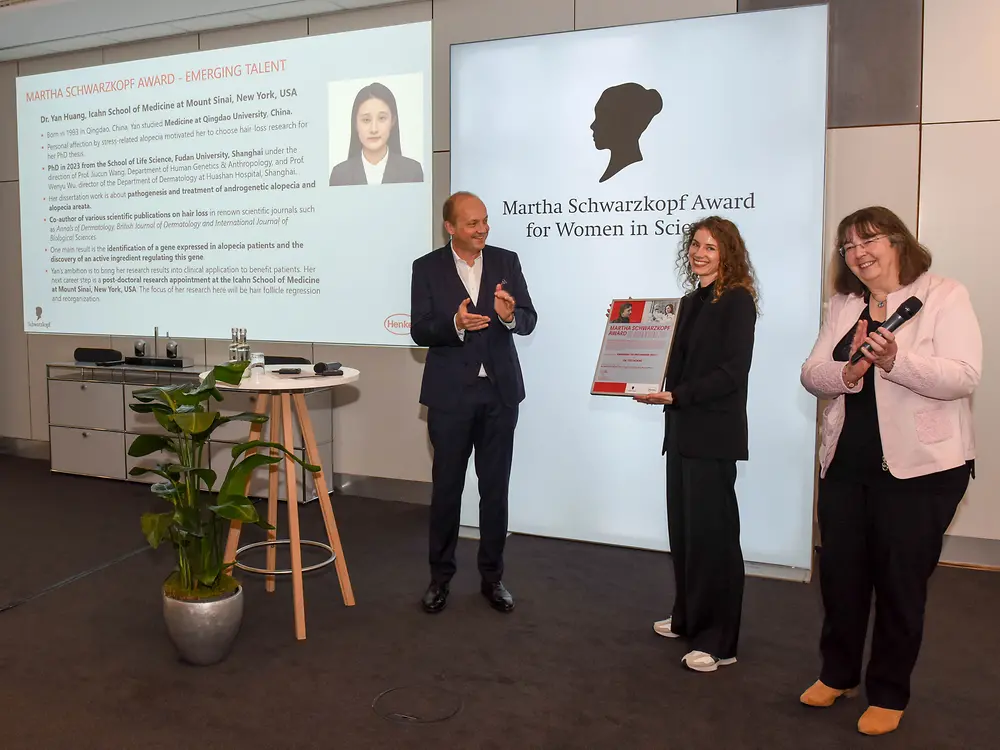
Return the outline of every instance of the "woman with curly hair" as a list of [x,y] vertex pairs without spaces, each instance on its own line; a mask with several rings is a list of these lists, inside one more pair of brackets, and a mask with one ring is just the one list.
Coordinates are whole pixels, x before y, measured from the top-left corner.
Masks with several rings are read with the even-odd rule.
[[659,636],[688,638],[691,648],[681,661],[687,668],[709,673],[736,662],[744,582],[744,563],[741,550],[739,510],[735,492],[736,462],[748,459],[747,394],[757,314],[757,287],[753,268],[738,228],[732,222],[714,215],[694,223],[685,233],[676,264],[688,293],[681,303],[663,392],[635,397],[638,402],[664,405],[666,424],[663,452],[666,456],[668,533],[675,580],[675,598],[671,616],[652,625]]

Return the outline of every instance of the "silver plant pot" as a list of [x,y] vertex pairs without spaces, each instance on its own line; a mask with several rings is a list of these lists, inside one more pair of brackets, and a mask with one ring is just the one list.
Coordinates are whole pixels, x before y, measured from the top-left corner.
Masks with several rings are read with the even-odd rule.
[[204,601],[184,601],[171,598],[163,593],[163,610],[168,633],[182,660],[197,665],[210,665],[221,661],[229,654],[241,625],[244,607],[242,585],[235,592],[222,598]]

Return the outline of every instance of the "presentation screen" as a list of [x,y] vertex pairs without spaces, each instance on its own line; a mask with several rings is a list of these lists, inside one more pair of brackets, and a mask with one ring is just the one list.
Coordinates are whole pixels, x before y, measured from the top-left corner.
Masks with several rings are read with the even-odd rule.
[[[741,512],[743,549],[747,561],[810,568],[817,403],[799,385],[799,370],[816,337],[820,313],[823,233],[827,30],[825,5],[456,45],[451,48],[451,184],[481,195],[490,213],[490,243],[517,251],[539,318],[534,334],[516,340],[526,388],[515,439],[509,514],[511,531],[651,549],[667,549],[662,409],[627,399],[589,395],[612,300],[670,298],[685,293],[677,278],[678,254],[685,226],[713,213],[734,220],[743,235],[758,276],[761,296],[749,389],[749,462],[739,462],[737,488]],[[478,525],[477,483],[467,481],[462,524]]]
[[148,335],[156,325],[178,337],[228,338],[232,327],[245,327],[253,339],[410,346],[408,317],[410,262],[430,249],[433,240],[431,194],[430,23],[418,23],[158,58],[19,78],[16,82],[25,331],[36,333]]

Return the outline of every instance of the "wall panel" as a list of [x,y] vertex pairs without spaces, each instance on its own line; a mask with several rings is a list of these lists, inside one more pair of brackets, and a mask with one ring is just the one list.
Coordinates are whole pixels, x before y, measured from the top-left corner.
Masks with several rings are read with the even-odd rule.
[[430,447],[427,434],[425,411],[418,402],[421,378],[427,351],[407,348],[362,347],[315,344],[314,349],[318,361],[338,361],[361,372],[358,383],[335,388],[334,433],[334,471],[340,473],[430,482],[431,474]]
[[410,23],[431,21],[433,13],[432,2],[416,2],[353,10],[311,17],[309,21],[309,35],[319,35],[347,31],[375,28]]
[[605,0],[576,0],[575,29],[582,29],[626,25],[630,24],[733,13],[737,11],[737,0],[619,0],[612,2]]
[[200,49],[209,50],[290,39],[308,36],[308,18],[298,18],[206,32],[200,32]]
[[98,48],[23,60],[18,62],[18,75],[25,76],[64,70],[69,70],[99,65],[103,64],[103,48]]
[[570,30],[574,28],[574,0],[505,0],[501,3],[493,0],[434,0],[433,53],[433,147],[435,151],[449,150],[450,139],[450,44],[522,36]]
[[995,0],[925,0],[923,84],[923,123],[1000,119],[1000,30],[1000,3]]
[[3,361],[3,376],[0,384],[0,437],[31,438],[31,413],[28,397],[29,383],[27,353],[27,337],[24,331],[22,292],[20,284],[21,275],[20,232],[18,182],[0,182],[0,355]]
[[1000,357],[1000,299],[996,287],[996,244],[985,231],[1000,208],[1000,186],[995,177],[1000,171],[1000,122],[924,126],[922,142],[919,240],[931,250],[934,258],[933,271],[959,280],[968,287],[979,320],[984,342],[983,379],[973,398],[977,446],[977,474],[950,530],[953,535],[1000,539],[1000,505],[996,501],[996,489],[1000,484],[1000,465],[995,457],[1000,454]]
[[198,51],[199,47],[199,38],[197,34],[191,34],[141,41],[104,48],[104,60],[106,64],[161,57]]
[[15,82],[19,64],[15,61],[0,63],[0,182],[16,181],[18,176],[17,136]]
[[871,205],[883,205],[897,213],[912,231],[916,232],[919,155],[919,125],[884,127],[839,129],[827,131],[825,218],[825,249],[828,256],[833,252],[837,226],[842,218],[855,210]]
[[[922,42],[922,0],[830,0],[829,127],[844,127],[920,123],[921,46]],[[813,0],[739,0],[740,12],[783,8],[818,4]]]

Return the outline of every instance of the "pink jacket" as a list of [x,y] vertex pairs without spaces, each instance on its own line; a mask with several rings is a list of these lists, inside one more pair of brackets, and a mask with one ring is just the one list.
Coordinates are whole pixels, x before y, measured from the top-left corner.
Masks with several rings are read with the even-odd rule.
[[[925,272],[913,283],[889,295],[886,307],[889,315],[910,296],[916,296],[924,304],[917,314],[895,331],[898,351],[894,366],[888,374],[875,367],[875,391],[884,458],[892,476],[903,479],[954,468],[975,457],[971,396],[981,380],[982,342],[980,328],[966,288],[957,281]],[[833,347],[855,326],[866,305],[862,296],[838,294],[828,301],[817,342],[801,371],[801,384],[818,398],[833,400],[823,412],[821,444],[819,451],[820,475],[824,477],[836,450],[845,415],[845,393],[861,391],[862,382],[849,391],[841,375],[845,363],[832,360]]]

